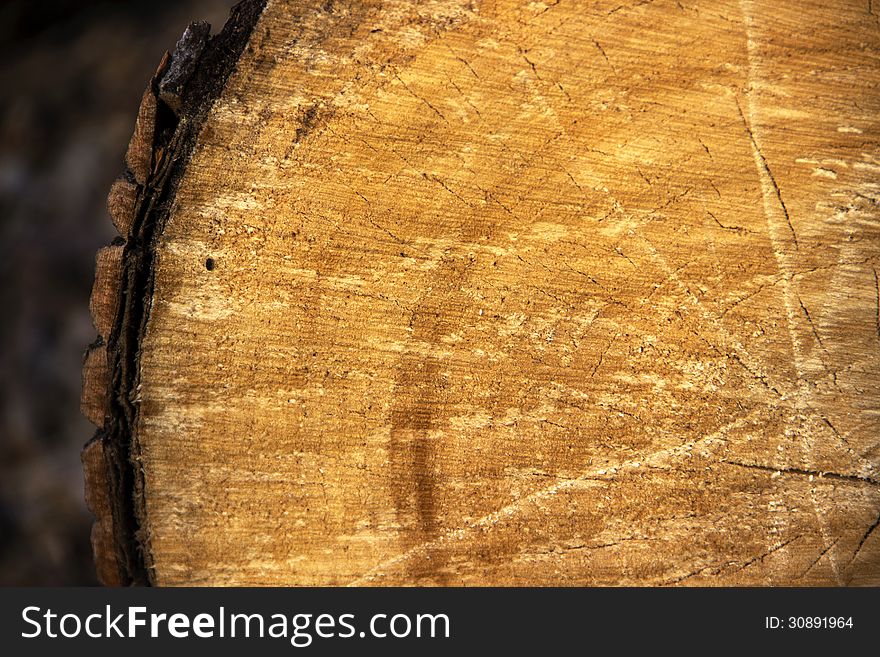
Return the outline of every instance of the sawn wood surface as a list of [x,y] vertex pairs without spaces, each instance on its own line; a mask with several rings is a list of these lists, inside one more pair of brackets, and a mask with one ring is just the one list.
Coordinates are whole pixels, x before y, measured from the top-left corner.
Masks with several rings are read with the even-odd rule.
[[[747,1],[269,1],[242,39],[229,76],[193,121],[184,106],[174,130],[152,130],[173,113],[156,94],[163,67],[145,96],[125,176],[110,194],[114,220],[126,241],[100,253],[93,312],[102,337],[87,365],[85,408],[104,430],[92,449],[121,452],[122,485],[90,475],[104,497],[91,505],[104,519],[94,541],[107,583],[129,583],[123,560],[141,563],[144,583],[251,585],[852,585],[880,583],[880,210],[880,10],[870,2]],[[132,304],[140,303],[143,319],[132,334]],[[120,546],[125,515],[134,546]],[[116,549],[106,533],[116,522]]]

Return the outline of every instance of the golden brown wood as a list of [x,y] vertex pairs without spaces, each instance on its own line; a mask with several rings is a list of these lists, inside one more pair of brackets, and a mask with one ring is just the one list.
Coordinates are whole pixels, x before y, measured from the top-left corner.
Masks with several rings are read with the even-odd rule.
[[878,22],[863,2],[575,2],[292,2],[269,0],[224,88],[205,117],[150,246],[148,315],[137,345],[136,383],[118,392],[135,403],[129,454],[141,477],[135,491],[140,540],[150,581],[157,584],[880,584],[879,261]]

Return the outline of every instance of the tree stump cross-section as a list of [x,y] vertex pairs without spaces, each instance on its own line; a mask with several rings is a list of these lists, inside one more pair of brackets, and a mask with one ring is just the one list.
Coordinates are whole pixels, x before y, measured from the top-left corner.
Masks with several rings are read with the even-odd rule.
[[112,188],[108,204],[121,238],[99,253],[92,311],[100,337],[87,353],[83,410],[100,428],[84,455],[98,573],[107,584],[340,585],[859,585],[880,583],[880,124],[880,23],[871,3],[751,0],[350,2],[270,1],[238,4],[222,33],[194,23],[162,63],[144,95],[122,177]]

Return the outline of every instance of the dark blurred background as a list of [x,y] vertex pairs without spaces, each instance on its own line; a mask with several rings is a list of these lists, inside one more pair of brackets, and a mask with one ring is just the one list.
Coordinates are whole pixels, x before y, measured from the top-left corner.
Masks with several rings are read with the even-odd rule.
[[125,2],[2,0],[0,4],[0,585],[72,585],[96,583],[89,540],[91,517],[84,504],[79,451],[95,430],[79,413],[80,377],[84,349],[96,336],[87,310],[96,250],[116,236],[105,207],[106,192],[123,168],[123,158],[141,96],[164,51],[172,49],[186,25],[193,20],[208,20],[215,34],[224,23],[234,0],[137,0]]

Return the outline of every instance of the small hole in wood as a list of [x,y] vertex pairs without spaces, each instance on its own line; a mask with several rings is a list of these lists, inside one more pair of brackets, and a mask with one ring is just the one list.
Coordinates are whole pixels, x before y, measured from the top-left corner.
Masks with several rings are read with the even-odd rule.
[[208,271],[212,271],[215,267],[215,263],[214,259],[209,257],[205,261],[205,266]]

